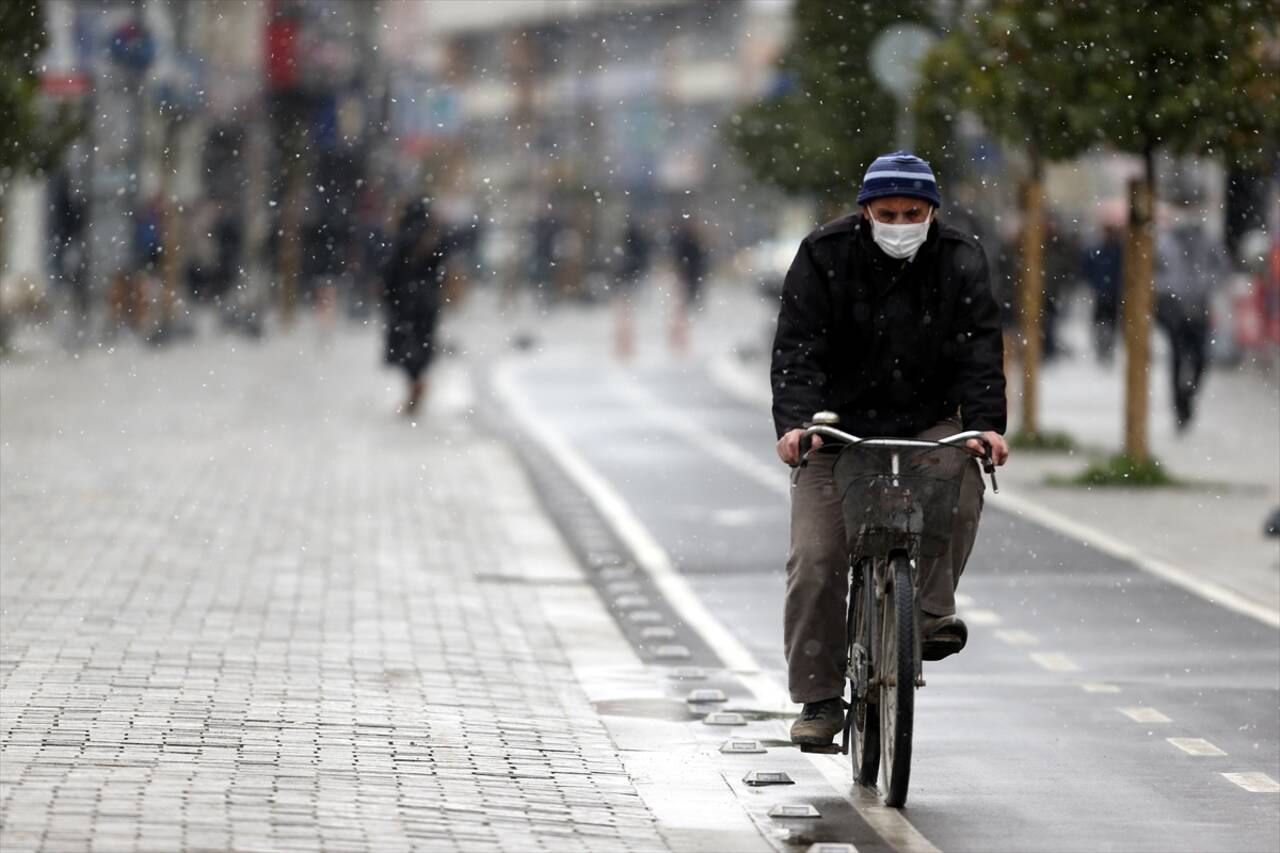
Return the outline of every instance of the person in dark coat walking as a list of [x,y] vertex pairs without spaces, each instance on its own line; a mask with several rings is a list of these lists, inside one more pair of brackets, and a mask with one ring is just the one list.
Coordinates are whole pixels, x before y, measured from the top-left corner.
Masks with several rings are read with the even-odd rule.
[[430,204],[425,198],[410,203],[402,215],[393,251],[384,276],[384,293],[387,315],[385,359],[387,363],[401,367],[406,372],[409,382],[408,396],[401,408],[402,413],[412,415],[420,405],[425,389],[424,373],[431,361],[435,347],[434,340],[442,302],[441,293],[446,271],[446,242],[440,227],[432,220]]
[[1085,252],[1082,263],[1084,276],[1094,295],[1094,309],[1093,314],[1095,355],[1100,363],[1110,364],[1113,358],[1119,313],[1119,299],[1121,290],[1123,269],[1123,233],[1118,223],[1108,222],[1103,225],[1101,238]]
[[[805,424],[820,410],[837,412],[841,428],[856,435],[939,438],[964,430],[982,431],[997,465],[1007,460],[1005,383],[1000,313],[989,284],[986,257],[978,241],[935,218],[941,200],[931,167],[918,157],[900,151],[877,159],[868,170],[857,198],[862,210],[821,227],[804,239],[785,278],[772,359],[773,414],[780,460],[797,467]],[[791,732],[795,743],[825,745],[842,728],[849,558],[840,496],[834,484],[834,453],[818,452],[794,473],[784,623],[791,700],[805,705]],[[968,630],[955,613],[955,589],[975,540],[984,486],[975,465],[960,470],[959,497],[951,541],[942,556],[920,559],[921,656],[934,661],[962,649]]]

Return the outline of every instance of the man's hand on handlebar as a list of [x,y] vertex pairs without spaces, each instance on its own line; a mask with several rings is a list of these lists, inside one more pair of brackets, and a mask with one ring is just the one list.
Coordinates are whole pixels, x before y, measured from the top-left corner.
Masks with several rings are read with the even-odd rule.
[[[794,467],[800,464],[802,457],[801,447],[805,430],[800,427],[789,431],[780,438],[776,445],[776,450],[780,460],[790,466]],[[808,450],[816,449],[822,446],[823,441],[820,435],[812,435],[808,443]]]
[[[1009,446],[1002,435],[993,431],[983,431],[983,437],[990,449],[992,462],[997,466],[1003,466],[1009,457]],[[981,440],[975,439],[969,439],[965,445],[970,449],[981,454],[985,449]]]

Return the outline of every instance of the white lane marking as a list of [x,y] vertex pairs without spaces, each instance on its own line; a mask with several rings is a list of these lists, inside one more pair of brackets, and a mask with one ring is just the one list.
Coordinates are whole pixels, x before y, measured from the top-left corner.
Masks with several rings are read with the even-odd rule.
[[1030,654],[1030,658],[1044,669],[1054,672],[1063,672],[1076,671],[1080,669],[1079,665],[1061,653],[1038,652]]
[[1172,720],[1161,712],[1153,708],[1142,706],[1134,706],[1130,707],[1119,707],[1117,710],[1135,722],[1142,723],[1168,723]]
[[[785,690],[762,671],[752,654],[702,603],[684,577],[676,571],[668,555],[619,494],[561,434],[540,418],[514,378],[514,365],[507,362],[494,371],[494,390],[542,447],[591,500],[686,625],[698,633],[716,655],[765,709],[784,712],[795,710]],[[884,806],[877,796],[851,785],[849,765],[819,754],[802,753],[878,834],[900,853],[940,853],[939,849],[926,839],[899,810]],[[698,427],[696,445],[736,468],[749,459],[754,478],[785,495],[788,491],[788,478],[744,454],[723,454],[715,449],[727,446],[727,440]],[[692,422],[683,414],[642,393],[629,395],[651,417],[660,412],[662,425],[684,435]]]
[[614,376],[609,389],[632,404],[639,414],[658,426],[683,438],[693,447],[715,457],[725,464],[781,495],[789,495],[789,469],[780,462],[766,464],[735,442],[709,428],[684,412],[668,405],[652,394],[640,388],[636,382],[621,371],[614,371]]
[[1024,630],[1016,629],[1003,629],[994,631],[996,638],[1010,645],[1035,645],[1040,642],[1034,635]]
[[[1214,603],[1257,620],[1280,630],[1280,609],[1261,604],[1212,581],[1202,579],[1179,567],[1147,556],[1128,544],[1014,492],[1002,489],[1000,493],[988,493],[985,499],[1006,511],[1029,519],[1104,552],[1115,558],[1133,563],[1142,570]],[[770,395],[763,386],[750,381],[723,356],[712,361],[708,373],[723,389],[745,401],[768,406],[771,402]]]
[[1228,754],[1203,738],[1180,738],[1172,737],[1165,739],[1171,744],[1189,755],[1198,756],[1224,756]]
[[1084,682],[1079,685],[1085,692],[1092,693],[1119,693],[1120,689],[1118,686],[1101,682]]
[[1222,773],[1221,775],[1244,790],[1256,793],[1275,793],[1280,792],[1280,783],[1265,773],[1259,772],[1237,772],[1233,773]]
[[982,609],[975,609],[961,611],[961,618],[967,622],[976,625],[982,625],[986,626],[999,624],[1001,620],[998,614],[994,611]]
[[726,667],[740,673],[759,673],[759,667],[749,652],[705,607],[682,575],[676,571],[668,554],[641,522],[619,493],[598,473],[584,459],[563,436],[538,417],[533,407],[514,379],[512,364],[499,366],[494,375],[494,390],[506,402],[514,417],[528,429],[534,438],[589,498],[684,622],[698,631]]

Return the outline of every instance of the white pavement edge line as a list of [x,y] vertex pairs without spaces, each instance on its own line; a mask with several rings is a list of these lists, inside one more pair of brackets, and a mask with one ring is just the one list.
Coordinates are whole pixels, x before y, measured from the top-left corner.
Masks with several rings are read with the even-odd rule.
[[[1023,495],[1010,492],[1006,489],[997,494],[989,494],[986,499],[1003,510],[1032,520],[1047,528],[1080,541],[1117,559],[1133,563],[1142,570],[1214,603],[1257,620],[1271,627],[1280,629],[1280,610],[1261,604],[1216,583],[1202,579],[1183,569],[1145,555],[1133,547],[1107,534],[1080,523]],[[770,405],[769,397],[745,379],[741,371],[733,366],[730,356],[721,356],[712,360],[709,370],[712,379],[726,391],[748,402]]]
[[509,363],[498,366],[494,374],[494,390],[539,444],[586,494],[686,624],[698,632],[727,668],[742,676],[760,675],[760,669],[753,656],[706,608],[683,576],[676,571],[667,553],[643,525],[619,493],[587,463],[565,438],[537,416],[527,397],[514,380],[513,366]]
[[[705,607],[684,578],[674,568],[669,557],[613,487],[591,467],[564,437],[538,418],[526,395],[517,387],[512,363],[503,363],[495,369],[493,389],[532,436],[587,495],[687,625],[698,634],[762,705],[784,709],[792,707],[786,692],[763,673],[749,650]],[[824,755],[803,754],[884,840],[899,853],[939,853],[939,849],[926,839],[903,815],[854,792],[851,777],[834,769],[831,761],[823,762]]]
[[[787,497],[789,493],[789,480],[779,461],[777,467],[764,464],[725,436],[719,434],[637,386],[621,373],[615,370],[616,376],[611,388],[658,428],[675,433],[693,446],[715,457],[728,466]],[[879,799],[853,786],[850,766],[844,761],[814,753],[802,753],[880,836],[898,853],[938,853],[938,849],[899,810],[886,807]],[[748,679],[748,688],[759,700],[785,707],[790,705],[788,693],[762,672]],[[750,652],[742,647],[742,653],[751,658]]]
[[1144,571],[1220,606],[1257,620],[1270,627],[1280,629],[1280,611],[1254,601],[1219,584],[1200,578],[1185,570],[1145,555],[1134,548],[1105,533],[1075,521],[1061,513],[1015,493],[1003,491],[999,494],[989,495],[987,499],[1006,512],[1027,518],[1059,533],[1080,541],[1117,559],[1132,563]]

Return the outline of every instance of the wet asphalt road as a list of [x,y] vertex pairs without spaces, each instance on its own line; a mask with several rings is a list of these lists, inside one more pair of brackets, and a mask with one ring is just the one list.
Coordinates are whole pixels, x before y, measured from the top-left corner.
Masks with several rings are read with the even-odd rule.
[[[1247,792],[1223,773],[1261,773],[1280,779],[1280,636],[1274,629],[1211,603],[1054,532],[989,507],[961,589],[961,612],[970,622],[970,643],[964,654],[926,669],[927,686],[919,693],[911,793],[905,816],[942,850],[1280,850],[1280,794]],[[785,683],[781,645],[782,568],[787,542],[786,470],[773,457],[773,436],[767,413],[737,401],[718,388],[701,368],[650,367],[624,371],[587,364],[541,362],[518,366],[515,376],[543,423],[562,434],[623,497],[706,604],[779,682]],[[728,464],[705,446],[718,440],[778,472],[779,488]],[[686,427],[667,429],[663,413],[679,412]],[[1193,756],[1195,748],[1226,753]],[[689,422],[706,432],[691,435]]]

